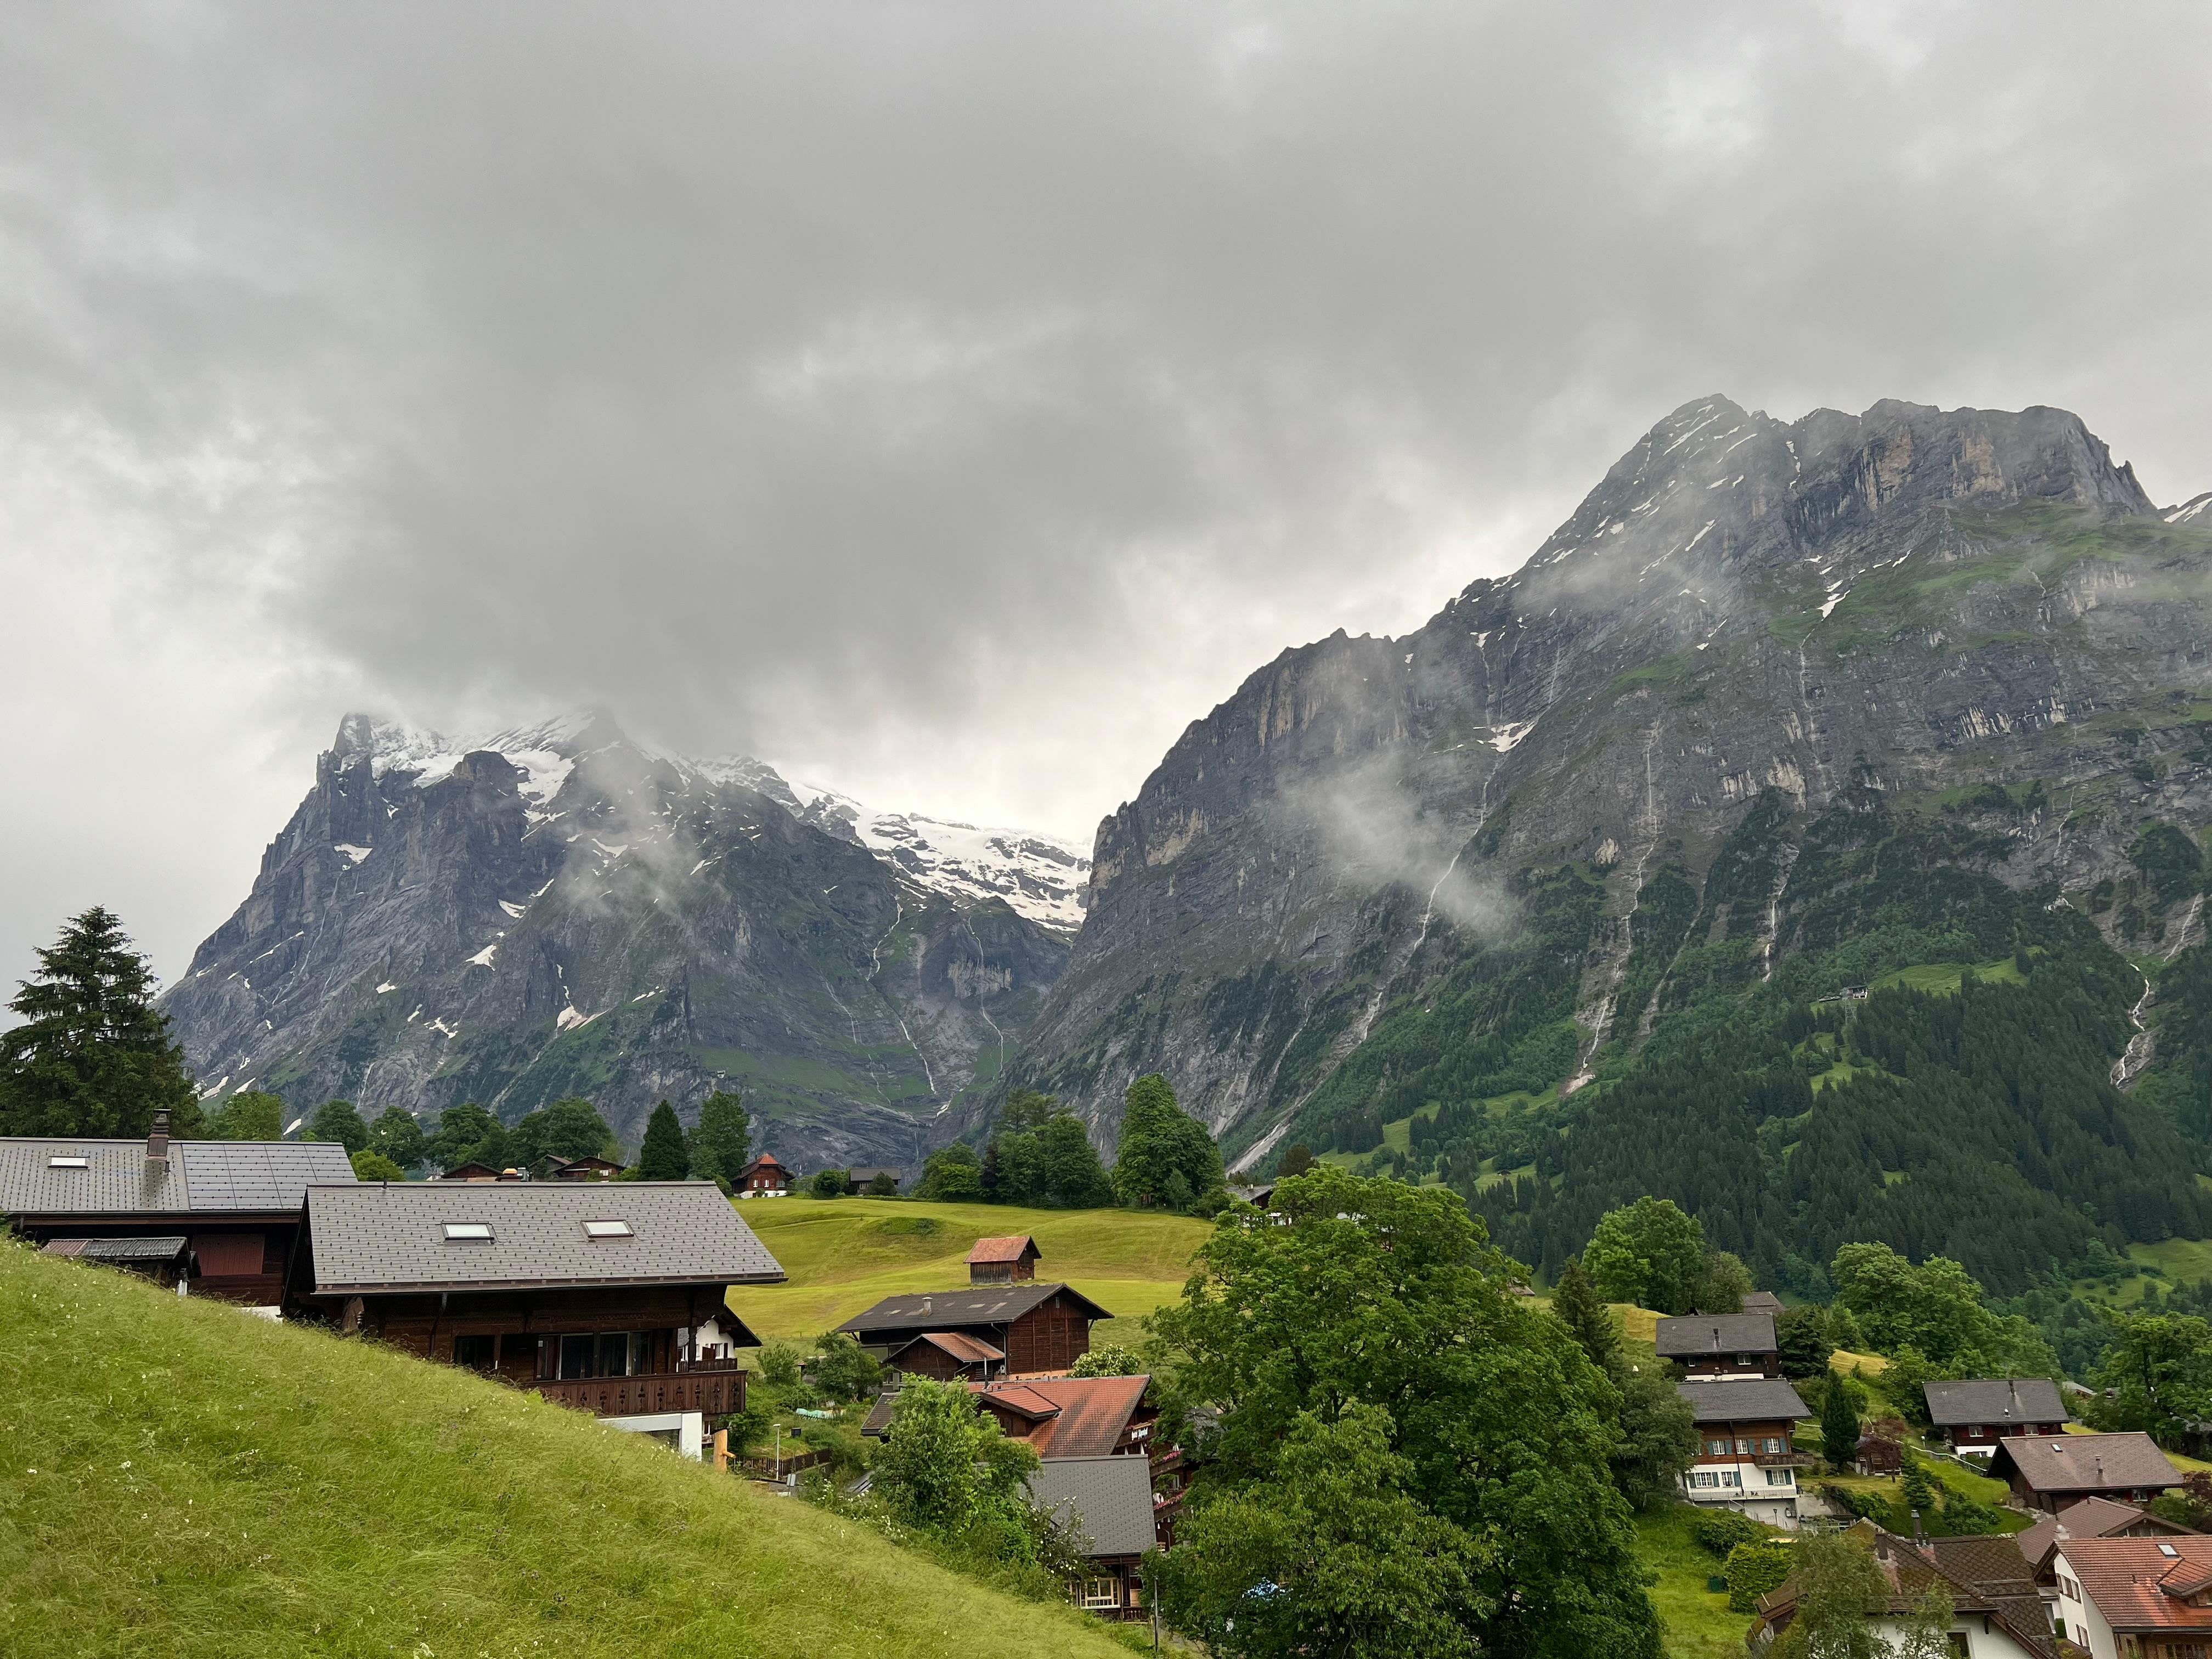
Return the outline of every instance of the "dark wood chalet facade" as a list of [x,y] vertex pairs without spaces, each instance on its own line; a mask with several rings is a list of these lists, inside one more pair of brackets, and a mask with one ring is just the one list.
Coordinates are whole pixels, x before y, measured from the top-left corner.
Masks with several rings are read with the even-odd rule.
[[310,1188],[296,1292],[343,1332],[362,1332],[425,1358],[477,1370],[562,1403],[616,1419],[697,1413],[710,1419],[744,1408],[744,1375],[733,1350],[758,1343],[724,1302],[731,1285],[780,1282],[785,1275],[713,1182],[433,1182]]
[[921,1293],[889,1297],[839,1327],[882,1359],[924,1333],[958,1333],[1003,1352],[1006,1373],[1017,1376],[1064,1371],[1089,1351],[1091,1322],[1113,1315],[1063,1283],[1030,1283]]
[[1798,1522],[1796,1472],[1814,1461],[1794,1448],[1795,1422],[1806,1414],[1804,1404],[1786,1380],[1765,1378],[1687,1379],[1676,1384],[1677,1393],[1691,1404],[1698,1440],[1695,1462],[1682,1477],[1683,1496],[1696,1505],[1729,1508],[1772,1525],[1793,1528]]
[[796,1187],[796,1176],[770,1154],[765,1152],[749,1162],[732,1182],[735,1196],[743,1199],[786,1196]]
[[1659,1358],[1676,1362],[1689,1378],[1778,1378],[1781,1374],[1774,1318],[1771,1313],[1753,1312],[1728,1315],[1692,1315],[1660,1318],[1656,1324],[1655,1347]]
[[[0,1139],[0,1210],[14,1231],[55,1254],[133,1267],[173,1285],[181,1276],[187,1293],[264,1308],[280,1305],[300,1237],[307,1191],[311,1183],[354,1184],[345,1148],[334,1143],[171,1140],[163,1113],[145,1140],[42,1137]],[[149,1266],[150,1240],[181,1237],[185,1257],[170,1253],[167,1269]]]
[[1040,1253],[1030,1235],[984,1237],[978,1240],[967,1257],[971,1285],[1002,1284],[1034,1281]]
[[2008,1437],[2058,1435],[2073,1418],[2063,1404],[2057,1385],[2048,1378],[1931,1381],[1923,1385],[1932,1425],[1946,1437],[1954,1451],[1984,1455],[1993,1455],[1997,1441]]

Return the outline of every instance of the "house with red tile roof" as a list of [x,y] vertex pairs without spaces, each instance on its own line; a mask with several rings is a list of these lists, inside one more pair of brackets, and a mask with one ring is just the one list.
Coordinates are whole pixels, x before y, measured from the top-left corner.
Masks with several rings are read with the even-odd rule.
[[2057,1615],[2064,1637],[2097,1659],[2190,1659],[2212,1653],[2212,1536],[2124,1537],[2068,1540],[2051,1559],[2058,1590]]
[[2033,1526],[2012,1536],[2055,1614],[2057,1596],[2057,1582],[2052,1563],[2061,1547],[2072,1540],[2112,1537],[2164,1538],[2199,1535],[2197,1531],[2136,1507],[2092,1497],[2069,1505],[2055,1515],[2045,1514]]
[[[1974,1659],[2057,1659],[2061,1650],[2051,1632],[2041,1598],[2016,1548],[2004,1537],[1938,1538],[1919,1545],[1862,1519],[1848,1533],[1869,1548],[1887,1587],[1887,1595],[1866,1614],[1883,1651],[1893,1650],[1930,1591],[1940,1591],[1951,1604],[1954,1614],[1947,1633],[1951,1651]],[[1797,1588],[1789,1582],[1759,1601],[1758,1618],[1747,1638],[1753,1654],[1765,1654],[1795,1621]]]
[[1030,1235],[983,1237],[978,1240],[967,1257],[971,1285],[1033,1281],[1040,1254]]

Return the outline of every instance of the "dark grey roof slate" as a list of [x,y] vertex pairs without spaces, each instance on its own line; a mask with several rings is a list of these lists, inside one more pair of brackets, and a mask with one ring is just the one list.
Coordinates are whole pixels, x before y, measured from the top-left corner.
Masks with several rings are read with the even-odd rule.
[[1092,1318],[1109,1318],[1111,1314],[1060,1282],[1036,1282],[981,1285],[887,1297],[838,1327],[839,1330],[855,1334],[908,1330],[949,1330],[982,1325],[1000,1325],[1018,1318],[1063,1290],[1091,1310]]
[[[786,1274],[713,1182],[436,1182],[310,1188],[307,1214],[318,1295],[374,1291],[639,1284],[718,1284],[780,1282]],[[446,1223],[489,1223],[494,1235],[489,1242],[448,1242]],[[633,1237],[596,1239],[586,1236],[586,1220],[627,1220]]]
[[1802,1419],[1808,1409],[1787,1380],[1768,1378],[1687,1381],[1676,1383],[1677,1393],[1693,1405],[1695,1420],[1699,1423]]
[[1778,1351],[1774,1320],[1771,1313],[1756,1312],[1729,1315],[1693,1315],[1662,1318],[1656,1322],[1655,1344],[1657,1354],[1663,1358],[1687,1358],[1711,1355],[1747,1353],[1771,1353]]
[[2071,1420],[2056,1384],[2048,1378],[1976,1379],[1927,1382],[1923,1388],[1934,1425],[1940,1427],[1981,1425],[1997,1426]]
[[45,1254],[63,1255],[82,1260],[116,1261],[171,1261],[184,1253],[188,1241],[185,1235],[112,1237],[52,1241],[42,1248]]
[[1029,1480],[1032,1501],[1065,1527],[1079,1518],[1077,1543],[1085,1554],[1095,1557],[1139,1555],[1155,1547],[1156,1534],[1149,1458],[1140,1454],[1045,1460]]
[[[172,1140],[167,1164],[147,1169],[144,1140],[33,1137],[0,1139],[0,1212],[18,1216],[89,1214],[193,1214],[297,1210],[310,1183],[350,1183],[355,1178],[344,1149],[337,1144]],[[56,1157],[84,1157],[87,1169],[56,1169],[51,1164]]]

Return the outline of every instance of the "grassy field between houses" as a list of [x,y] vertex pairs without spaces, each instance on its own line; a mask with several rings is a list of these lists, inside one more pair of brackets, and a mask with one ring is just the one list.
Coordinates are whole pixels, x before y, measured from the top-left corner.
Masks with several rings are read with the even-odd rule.
[[1186,1216],[1115,1209],[1076,1211],[855,1198],[820,1200],[797,1197],[743,1201],[738,1210],[790,1276],[786,1285],[735,1288],[729,1304],[760,1335],[811,1339],[890,1295],[963,1287],[969,1281],[964,1257],[979,1237],[1028,1233],[1041,1251],[1037,1278],[1066,1283],[1116,1315],[1116,1322],[1094,1326],[1093,1340],[1133,1342],[1141,1336],[1135,1321],[1178,1297],[1190,1272],[1189,1256],[1211,1230],[1211,1223]]
[[1127,1650],[1070,1608],[1003,1596],[892,1546],[872,1533],[500,1384],[307,1328],[275,1325],[213,1301],[181,1300],[143,1281],[0,1243],[0,1652],[59,1659],[268,1659],[293,1655],[392,1656],[430,1659],[581,1655],[818,1659],[906,1655],[1104,1656]]
[[1694,1541],[1688,1527],[1697,1512],[1691,1505],[1682,1504],[1638,1516],[1638,1554],[1644,1565],[1658,1576],[1648,1590],[1662,1620],[1668,1659],[1742,1659],[1752,1615],[1729,1609],[1726,1592],[1709,1589],[1708,1579],[1722,1572],[1722,1560]]

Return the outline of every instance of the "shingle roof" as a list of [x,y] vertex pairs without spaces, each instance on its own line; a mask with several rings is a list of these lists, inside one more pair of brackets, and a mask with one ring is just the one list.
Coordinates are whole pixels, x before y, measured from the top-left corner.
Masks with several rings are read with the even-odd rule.
[[1029,1482],[1033,1502],[1075,1533],[1079,1548],[1090,1557],[1138,1556],[1155,1547],[1156,1530],[1149,1460],[1142,1455],[1126,1455],[1054,1459],[1042,1464]]
[[2212,1537],[2185,1535],[2160,1539],[2140,1538],[2076,1539],[2062,1543],[2057,1554],[2097,1610],[2118,1631],[2177,1630],[2212,1632],[2212,1607],[2194,1606],[2182,1599],[2187,1585],[2200,1584],[2212,1570]]
[[1999,1440],[2000,1455],[2008,1457],[2032,1491],[2045,1492],[2165,1488],[2180,1484],[2181,1474],[2148,1435],[2137,1431],[2103,1434],[2007,1437]]
[[1748,1313],[1765,1313],[1777,1316],[1784,1310],[1784,1306],[1778,1296],[1770,1291],[1753,1291],[1743,1297],[1741,1312]]
[[2043,1515],[2033,1525],[2013,1537],[2031,1569],[2041,1571],[2051,1552],[2068,1540],[2108,1537],[2137,1528],[2166,1535],[2191,1534],[2195,1531],[2131,1505],[2094,1496],[2076,1500],[2055,1515]]
[[887,1297],[836,1328],[854,1334],[995,1326],[1010,1323],[1063,1291],[1087,1309],[1094,1320],[1114,1316],[1107,1310],[1060,1282],[1038,1282],[976,1286]]
[[[1985,1615],[2002,1629],[2017,1647],[2041,1659],[2057,1659],[2059,1650],[2052,1636],[2042,1599],[2016,1548],[2006,1538],[1978,1537],[1932,1540],[1924,1553],[1912,1542],[1862,1519],[1847,1530],[1868,1547],[1889,1588],[1884,1611],[1899,1614],[1917,1607],[1931,1588],[1943,1588],[1957,1615]],[[1790,1581],[1759,1601],[1759,1626],[1771,1632],[1787,1625],[1795,1615],[1796,1584]]]
[[[355,1178],[343,1147],[334,1143],[171,1140],[167,1163],[148,1169],[143,1139],[93,1139],[38,1137],[0,1139],[0,1212],[19,1217],[105,1214],[191,1214],[258,1212],[298,1210],[310,1183],[352,1183]],[[52,1167],[56,1158],[82,1158],[85,1169]]]
[[1696,1423],[1797,1419],[1807,1416],[1807,1408],[1790,1384],[1784,1379],[1756,1378],[1726,1380],[1687,1380],[1676,1383],[1676,1393],[1692,1403]]
[[[783,1271],[712,1182],[588,1182],[374,1183],[308,1189],[307,1216],[317,1295],[374,1291],[636,1284],[720,1284],[781,1281]],[[493,1231],[489,1241],[447,1241],[447,1224],[489,1223]],[[612,1239],[586,1237],[586,1221],[626,1220],[633,1235]]]
[[962,1333],[955,1332],[927,1332],[915,1338],[898,1351],[902,1353],[918,1344],[927,1343],[938,1348],[963,1364],[1002,1361],[1006,1357],[1002,1350]]
[[95,1261],[171,1261],[184,1252],[188,1243],[185,1235],[52,1240],[42,1246],[41,1253]]
[[1981,1425],[1998,1425],[2061,1422],[2072,1419],[2062,1401],[2057,1385],[2048,1378],[1979,1379],[1927,1382],[1923,1388],[1934,1425],[1940,1427]]
[[972,1393],[1007,1403],[1027,1416],[1034,1411],[1030,1400],[1042,1404],[1050,1413],[1030,1436],[1030,1443],[1042,1459],[1099,1457],[1113,1453],[1140,1406],[1150,1377],[1141,1375],[1114,1377],[1038,1377],[1009,1384],[969,1384]]
[[1694,1315],[1662,1318],[1656,1322],[1655,1344],[1659,1357],[1684,1358],[1717,1354],[1771,1353],[1778,1351],[1773,1315],[1764,1311],[1729,1315]]
[[969,1265],[1019,1262],[1024,1254],[1036,1254],[1036,1247],[1030,1235],[986,1237],[978,1239],[966,1259]]

